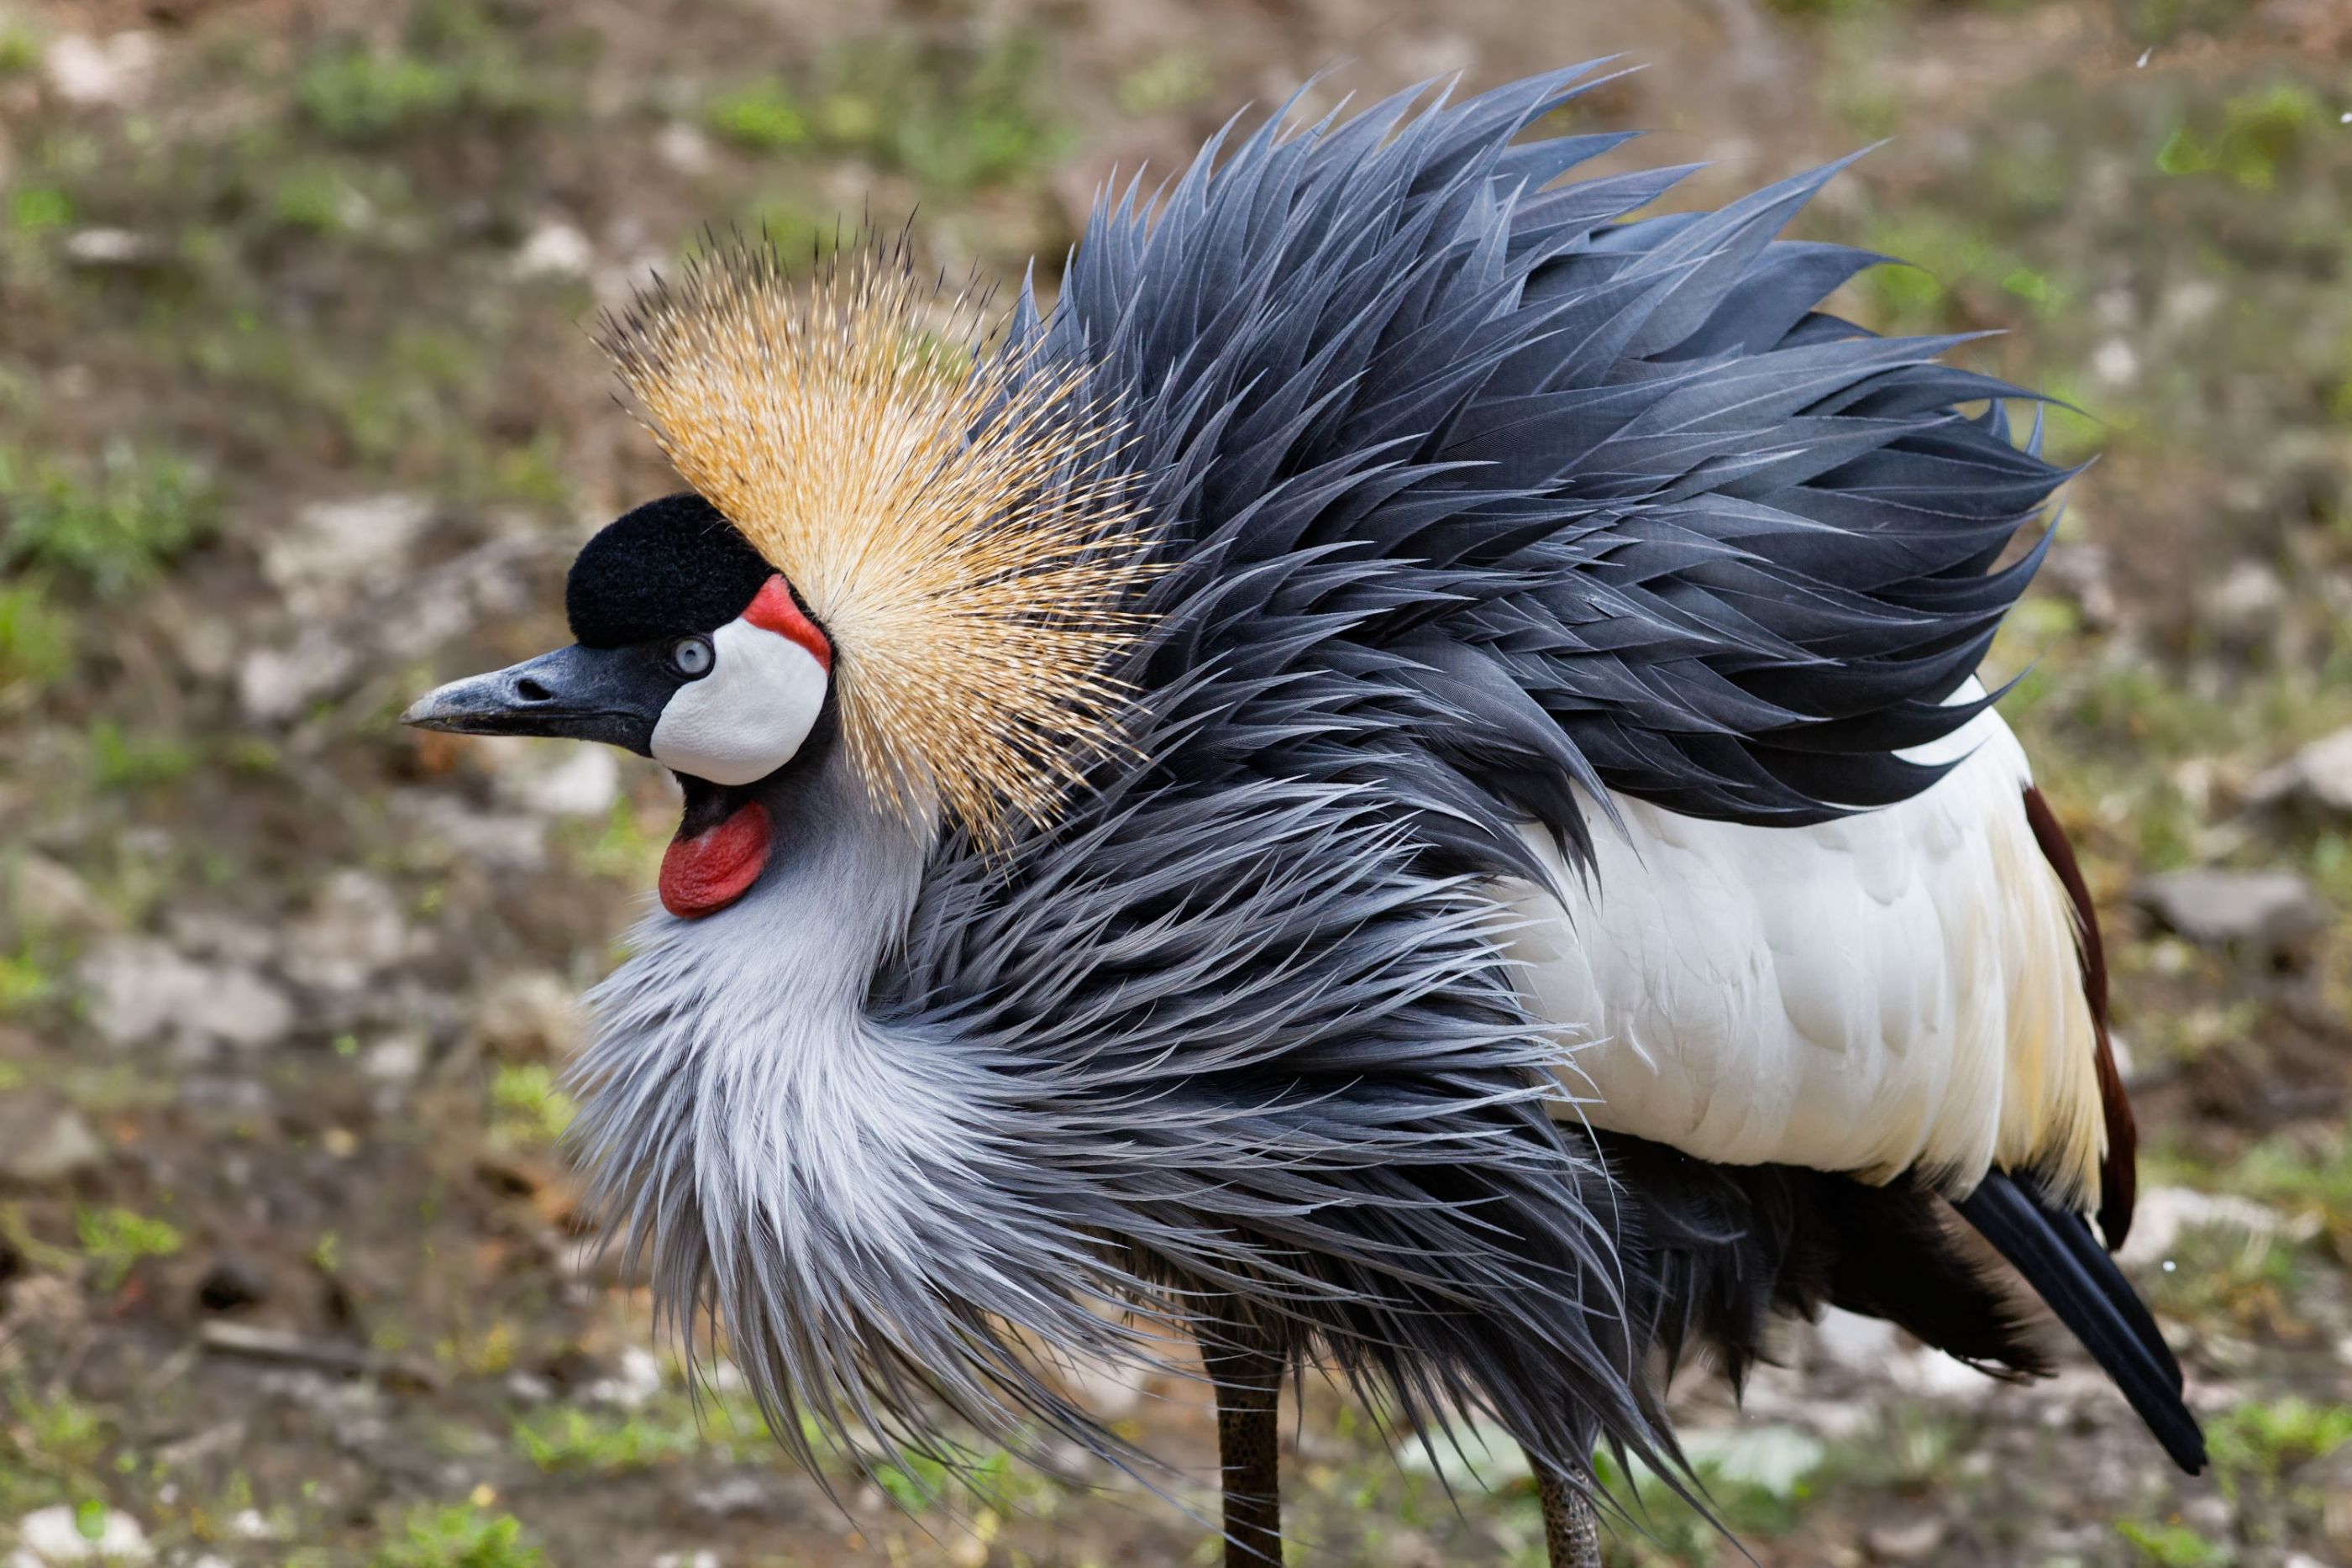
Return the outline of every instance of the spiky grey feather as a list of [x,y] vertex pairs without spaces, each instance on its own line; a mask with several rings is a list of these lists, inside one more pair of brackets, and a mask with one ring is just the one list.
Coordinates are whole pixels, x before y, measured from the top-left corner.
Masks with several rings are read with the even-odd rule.
[[[959,835],[909,844],[857,803],[828,741],[772,785],[778,866],[739,909],[703,924],[654,917],[603,992],[578,1136],[614,1222],[649,1250],[661,1299],[681,1322],[714,1316],[789,1442],[803,1408],[837,1436],[940,1448],[943,1407],[999,1438],[1055,1431],[1120,1458],[1120,1445],[1032,1370],[1031,1349],[1150,1358],[1155,1330],[1193,1326],[1226,1302],[1339,1366],[1413,1430],[1486,1412],[1547,1462],[1580,1473],[1595,1437],[1667,1461],[1653,1353],[1710,1339],[1736,1361],[1752,1353],[1763,1308],[1835,1296],[1828,1266],[1798,1256],[1786,1172],[1613,1186],[1591,1139],[1549,1115],[1562,1047],[1525,1005],[1497,949],[1497,881],[1543,875],[1516,830],[1539,821],[1574,852],[1612,789],[1691,813],[1794,825],[1904,797],[1937,776],[1893,755],[1956,727],[1975,709],[1941,703],[1971,671],[2036,559],[1995,563],[2063,475],[2009,441],[1997,382],[1936,362],[1953,339],[1879,339],[1816,308],[1874,256],[1772,237],[1832,170],[1806,174],[1712,212],[1631,221],[1681,170],[1549,185],[1620,136],[1517,137],[1575,91],[1582,68],[1429,110],[1407,93],[1346,120],[1216,142],[1153,204],[1133,189],[1097,211],[1049,316],[1023,301],[1012,337],[1041,363],[1085,364],[1120,418],[1167,568],[1144,595],[1156,630],[1126,668],[1135,754],[1107,760],[1059,820],[988,857]],[[1781,1217],[1740,1247],[1721,1244],[1747,1206]]]

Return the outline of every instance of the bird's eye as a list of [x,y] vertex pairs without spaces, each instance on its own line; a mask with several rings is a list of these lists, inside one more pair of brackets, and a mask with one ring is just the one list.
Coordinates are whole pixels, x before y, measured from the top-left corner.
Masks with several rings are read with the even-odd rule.
[[699,635],[692,635],[678,640],[670,649],[669,659],[676,672],[689,679],[697,679],[708,674],[715,664],[715,651],[709,638]]

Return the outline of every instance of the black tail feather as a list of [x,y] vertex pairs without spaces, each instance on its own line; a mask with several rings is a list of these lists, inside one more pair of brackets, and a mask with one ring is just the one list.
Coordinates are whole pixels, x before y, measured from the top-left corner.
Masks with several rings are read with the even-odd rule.
[[2080,1216],[2052,1207],[2030,1179],[1995,1172],[1955,1207],[2021,1274],[2107,1373],[2177,1465],[2191,1475],[2202,1471],[2207,1458],[2203,1434],[2183,1401],[2181,1371],[2149,1312]]

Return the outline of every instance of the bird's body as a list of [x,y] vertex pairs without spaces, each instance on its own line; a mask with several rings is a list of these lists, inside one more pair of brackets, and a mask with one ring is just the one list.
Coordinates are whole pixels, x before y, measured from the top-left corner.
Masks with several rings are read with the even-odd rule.
[[2096,1194],[2106,1134],[2095,1069],[2100,1051],[2063,886],[2036,842],[2024,801],[2032,782],[2021,747],[1990,710],[1916,758],[1954,762],[1951,773],[1913,798],[1879,810],[1801,828],[1773,829],[1684,816],[1629,797],[1612,801],[1623,831],[1596,834],[1589,879],[1559,862],[1549,841],[1536,840],[1570,902],[1525,884],[1512,902],[1531,924],[1510,937],[1536,1010],[1582,1036],[1567,1082],[1591,1124],[1727,1164],[1789,1164],[1878,1180],[1919,1171],[1957,1193],[1970,1190],[1990,1168],[2047,1169],[2067,1194]]
[[[584,549],[568,591],[577,647],[425,698],[419,723],[614,740],[668,762],[687,782],[687,816],[628,961],[598,989],[577,1137],[603,1205],[682,1329],[714,1322],[762,1398],[849,1439],[937,1445],[942,1410],[1004,1438],[1054,1432],[1129,1457],[1035,1363],[1038,1352],[1155,1360],[1171,1327],[1202,1336],[1244,1449],[1265,1448],[1272,1367],[1322,1359],[1423,1432],[1462,1408],[1500,1420],[1550,1477],[1584,1478],[1596,1439],[1672,1462],[1660,1402],[1665,1367],[1702,1345],[1743,1367],[1772,1312],[1850,1305],[1989,1366],[2043,1368],[2009,1294],[1955,1239],[1955,1207],[2025,1272],[2187,1464],[2199,1453],[2168,1351],[2078,1216],[2128,1223],[2130,1128],[2106,1054],[2096,936],[2071,858],[1973,672],[2039,555],[2003,556],[2063,476],[2010,440],[1999,384],[1937,362],[1948,340],[1880,340],[1814,308],[1871,256],[1772,239],[1827,171],[1702,214],[1631,221],[1679,172],[1549,186],[1620,137],[1517,138],[1572,90],[1572,71],[1434,110],[1401,97],[1347,120],[1213,147],[1148,213],[1133,193],[1099,209],[1050,313],[1024,301],[974,362],[936,351],[937,312],[886,256],[822,288],[812,307],[759,246],[707,256],[606,332],[652,428],[698,494],[640,507]],[[1251,1472],[1235,1551],[1270,1551],[1269,1480]]]

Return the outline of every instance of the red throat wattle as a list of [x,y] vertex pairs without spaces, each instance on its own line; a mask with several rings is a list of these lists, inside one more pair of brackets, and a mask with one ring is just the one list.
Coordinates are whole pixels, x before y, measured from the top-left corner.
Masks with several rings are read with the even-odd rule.
[[716,825],[689,836],[682,830],[666,850],[657,883],[663,907],[680,918],[698,918],[726,908],[750,889],[765,865],[773,834],[767,810],[756,801],[746,801]]

